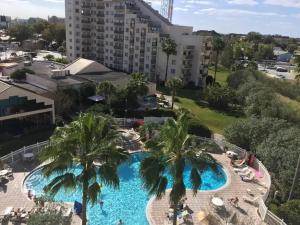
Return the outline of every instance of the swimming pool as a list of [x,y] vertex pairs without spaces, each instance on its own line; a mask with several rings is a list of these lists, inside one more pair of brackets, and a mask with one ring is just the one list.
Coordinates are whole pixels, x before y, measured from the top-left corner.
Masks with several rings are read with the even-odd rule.
[[[148,225],[148,223],[145,212],[147,203],[150,198],[142,187],[142,183],[139,174],[139,169],[140,163],[144,155],[143,153],[136,153],[131,155],[129,162],[123,164],[119,167],[118,171],[120,179],[120,188],[118,191],[108,187],[102,187],[101,199],[102,199],[104,203],[102,211],[99,204],[89,205],[88,212],[89,225],[115,225],[118,219],[122,219],[127,225]],[[201,190],[214,190],[223,186],[226,182],[226,175],[220,166],[219,167],[220,174],[215,174],[211,169],[207,169],[202,175],[202,183]],[[40,195],[43,194],[43,187],[47,184],[51,178],[47,179],[43,177],[41,170],[36,170],[25,179],[24,184],[24,188],[34,190],[36,195]],[[55,201],[72,202],[77,201],[81,202],[81,190],[76,190],[75,192],[67,193],[64,191],[60,191],[55,197]],[[191,188],[191,186],[188,175],[190,169],[186,167],[185,174],[185,183],[187,188]],[[74,173],[80,173],[80,167],[74,167]]]

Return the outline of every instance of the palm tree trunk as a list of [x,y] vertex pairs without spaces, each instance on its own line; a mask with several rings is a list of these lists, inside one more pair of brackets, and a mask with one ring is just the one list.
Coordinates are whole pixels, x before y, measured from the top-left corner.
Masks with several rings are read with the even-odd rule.
[[217,72],[218,64],[219,53],[217,50],[216,55],[215,64],[214,79],[213,83],[215,84],[216,80],[216,76]]
[[173,225],[177,225],[177,214],[178,208],[177,210],[178,204],[176,204],[178,203],[174,204],[174,210],[173,221]]
[[167,81],[168,74],[169,60],[169,55],[167,55],[167,62],[166,67],[165,76],[164,83],[168,82]]
[[172,103],[171,107],[173,110],[174,105],[175,93],[174,89],[172,92]]
[[83,182],[83,186],[82,203],[82,225],[86,225],[87,223],[87,201],[88,187],[88,183],[87,179],[84,179]]

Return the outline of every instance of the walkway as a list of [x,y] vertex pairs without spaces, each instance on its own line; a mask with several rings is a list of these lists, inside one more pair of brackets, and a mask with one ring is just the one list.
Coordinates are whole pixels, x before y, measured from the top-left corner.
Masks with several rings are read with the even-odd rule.
[[[0,191],[0,215],[2,214],[7,207],[20,208],[30,209],[34,206],[34,202],[31,200],[27,198],[27,193],[23,193],[22,191],[22,187],[23,181],[26,176],[29,173],[26,171],[30,171],[35,168],[37,164],[33,163],[29,164],[25,162],[17,161],[13,166],[14,175],[14,179],[8,182],[3,190]],[[72,221],[72,225],[81,225],[81,219],[77,216],[73,216]]]
[[[258,183],[250,182],[246,182],[242,181],[239,175],[235,173],[230,165],[230,159],[224,154],[212,154],[218,162],[223,165],[227,173],[228,178],[228,182],[224,187],[219,190],[215,191],[201,191],[194,197],[191,190],[187,191],[187,205],[191,208],[194,213],[192,215],[194,224],[200,224],[196,217],[197,213],[201,210],[211,211],[210,201],[210,197],[217,195],[225,200],[225,206],[227,211],[229,211],[229,214],[227,218],[221,216],[219,219],[224,222],[231,216],[235,213],[240,225],[242,224],[241,220],[245,225],[260,224],[260,218],[257,212],[257,207],[248,203],[244,202],[242,197],[245,196],[252,198],[247,192],[247,189],[250,189],[254,196],[258,196],[267,191],[263,186],[265,182],[265,178],[259,178]],[[169,199],[167,194],[163,199],[159,200],[154,199],[149,202],[147,211],[148,217],[152,225],[161,225],[165,224],[166,218],[165,214],[168,210],[169,206]],[[238,197],[240,201],[239,202],[239,207],[235,208],[228,203],[227,199],[234,197]]]

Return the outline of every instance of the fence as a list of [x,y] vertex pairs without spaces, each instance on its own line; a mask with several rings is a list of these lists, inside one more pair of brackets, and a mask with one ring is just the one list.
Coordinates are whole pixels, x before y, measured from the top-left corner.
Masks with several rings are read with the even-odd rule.
[[38,142],[35,144],[21,148],[4,156],[0,158],[1,161],[8,163],[13,163],[23,158],[23,154],[31,152],[29,153],[37,154],[42,148],[48,144],[48,141],[43,141],[45,142]]

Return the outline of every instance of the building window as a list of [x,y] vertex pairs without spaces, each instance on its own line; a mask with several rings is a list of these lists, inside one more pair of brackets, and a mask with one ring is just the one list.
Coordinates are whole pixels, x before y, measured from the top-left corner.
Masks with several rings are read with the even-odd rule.
[[171,69],[171,74],[175,74],[176,73],[176,69]]
[[139,37],[136,37],[136,41],[139,42],[140,38],[139,40]]
[[146,64],[145,66],[148,70],[149,68],[149,64]]
[[139,28],[137,28],[136,31],[136,33],[139,33]]
[[176,60],[172,60],[172,65],[176,65]]
[[139,46],[135,46],[135,50],[139,50]]

